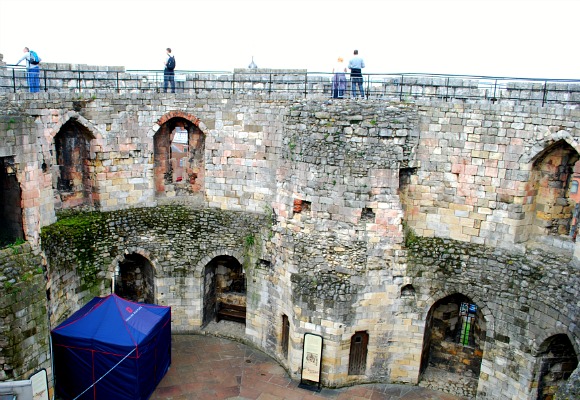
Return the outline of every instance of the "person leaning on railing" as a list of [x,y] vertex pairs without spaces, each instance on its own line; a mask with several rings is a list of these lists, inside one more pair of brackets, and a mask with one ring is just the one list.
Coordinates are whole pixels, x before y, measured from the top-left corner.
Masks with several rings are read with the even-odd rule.
[[42,60],[37,55],[37,64],[33,64],[34,58],[31,53],[28,47],[24,47],[24,56],[15,64],[18,65],[23,61],[26,60],[27,74],[27,81],[30,92],[40,92],[40,69],[38,63]]

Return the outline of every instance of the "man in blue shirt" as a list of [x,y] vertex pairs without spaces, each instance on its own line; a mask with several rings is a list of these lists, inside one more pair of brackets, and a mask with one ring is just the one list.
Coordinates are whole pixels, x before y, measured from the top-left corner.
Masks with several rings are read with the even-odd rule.
[[358,56],[358,50],[354,50],[354,56],[349,62],[348,68],[350,69],[351,73],[351,94],[353,98],[357,98],[357,91],[356,87],[358,86],[360,93],[361,97],[364,98],[363,79],[362,70],[365,66],[364,62],[362,58]]
[[[29,91],[33,93],[40,91],[40,71],[39,64],[41,60],[39,57],[35,60],[30,51],[28,47],[24,47],[23,52],[25,53],[23,57],[15,64],[18,65],[24,60],[26,60],[27,74],[27,80]],[[35,64],[30,61],[36,62]]]

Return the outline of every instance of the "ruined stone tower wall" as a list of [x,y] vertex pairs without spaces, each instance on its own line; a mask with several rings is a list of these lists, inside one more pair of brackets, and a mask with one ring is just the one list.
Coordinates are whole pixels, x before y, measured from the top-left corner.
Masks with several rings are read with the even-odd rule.
[[[418,110],[421,120],[421,137],[417,147],[417,162],[420,167],[405,190],[407,198],[405,205],[408,224],[421,236],[434,236],[487,245],[512,247],[524,243],[533,236],[550,236],[545,230],[536,229],[535,213],[538,209],[538,198],[543,195],[534,185],[532,174],[534,164],[550,146],[562,141],[578,151],[578,121],[580,111],[574,109],[478,104],[471,105],[442,103],[419,106]],[[543,238],[548,242],[563,247],[571,248],[571,242],[562,237]]]
[[[548,166],[577,150],[579,112],[570,108],[428,102],[387,102],[382,100],[336,103],[307,100],[275,101],[255,94],[235,95],[213,91],[189,96],[134,93],[129,96],[101,92],[86,98],[60,93],[3,96],[3,105],[16,111],[1,121],[7,145],[1,147],[2,157],[14,157],[15,172],[22,191],[25,236],[37,250],[41,246],[48,260],[51,319],[57,323],[93,296],[110,292],[112,271],[126,254],[136,253],[148,259],[155,270],[155,300],[173,307],[173,330],[192,333],[202,327],[202,269],[216,256],[229,255],[248,266],[247,339],[277,358],[296,378],[300,372],[303,333],[319,333],[325,338],[323,383],[331,386],[373,381],[418,383],[428,314],[436,301],[458,292],[472,299],[481,308],[487,326],[477,394],[482,398],[531,398],[537,378],[537,347],[551,334],[566,333],[579,353],[579,334],[577,330],[577,260],[572,256],[576,246],[566,235],[556,234],[544,223],[559,220],[548,199],[560,199],[552,187],[557,181]],[[159,194],[155,185],[155,135],[176,119],[203,136],[204,185],[201,191],[183,194],[168,190]],[[54,223],[63,204],[54,188],[59,171],[53,140],[69,121],[90,141],[90,195],[83,207],[96,213],[66,220],[75,229]],[[360,330],[370,335],[365,374],[348,375],[350,340]],[[287,357],[281,348],[282,315],[289,317],[290,347]]]

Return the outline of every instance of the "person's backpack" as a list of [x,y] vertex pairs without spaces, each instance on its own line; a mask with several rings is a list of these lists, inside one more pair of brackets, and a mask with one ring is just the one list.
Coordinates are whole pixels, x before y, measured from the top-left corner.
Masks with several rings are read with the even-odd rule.
[[34,51],[30,50],[29,52],[30,56],[29,63],[33,65],[37,65],[40,63],[38,55]]
[[174,70],[176,65],[175,58],[174,56],[170,56],[167,62],[166,66],[168,70]]

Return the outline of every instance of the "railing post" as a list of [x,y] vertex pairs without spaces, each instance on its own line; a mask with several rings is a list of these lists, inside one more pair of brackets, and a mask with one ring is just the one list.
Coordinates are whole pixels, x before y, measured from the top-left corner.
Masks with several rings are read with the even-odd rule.
[[542,107],[544,106],[546,101],[547,101],[547,81],[544,81],[543,95],[542,102]]
[[81,91],[81,72],[80,70],[76,71],[78,72],[78,84],[77,86],[80,94]]
[[404,75],[401,75],[400,86],[400,101],[402,101],[403,88],[404,80]]
[[119,80],[119,71],[116,71],[116,84],[117,92],[120,93]]
[[16,92],[16,79],[15,68],[12,68],[13,82],[13,90],[15,94]]
[[269,76],[269,84],[268,95],[271,96],[272,88],[272,74],[270,71]]
[[497,79],[495,79],[494,82],[494,87],[493,96],[491,100],[493,101],[491,102],[496,102],[497,100],[496,94],[497,84]]
[[369,99],[370,83],[370,74],[368,74],[367,81],[367,88],[365,92],[366,92],[366,98]]
[[308,76],[306,71],[305,76],[305,80],[304,78],[305,83],[304,92],[305,99],[307,98],[308,88]]

